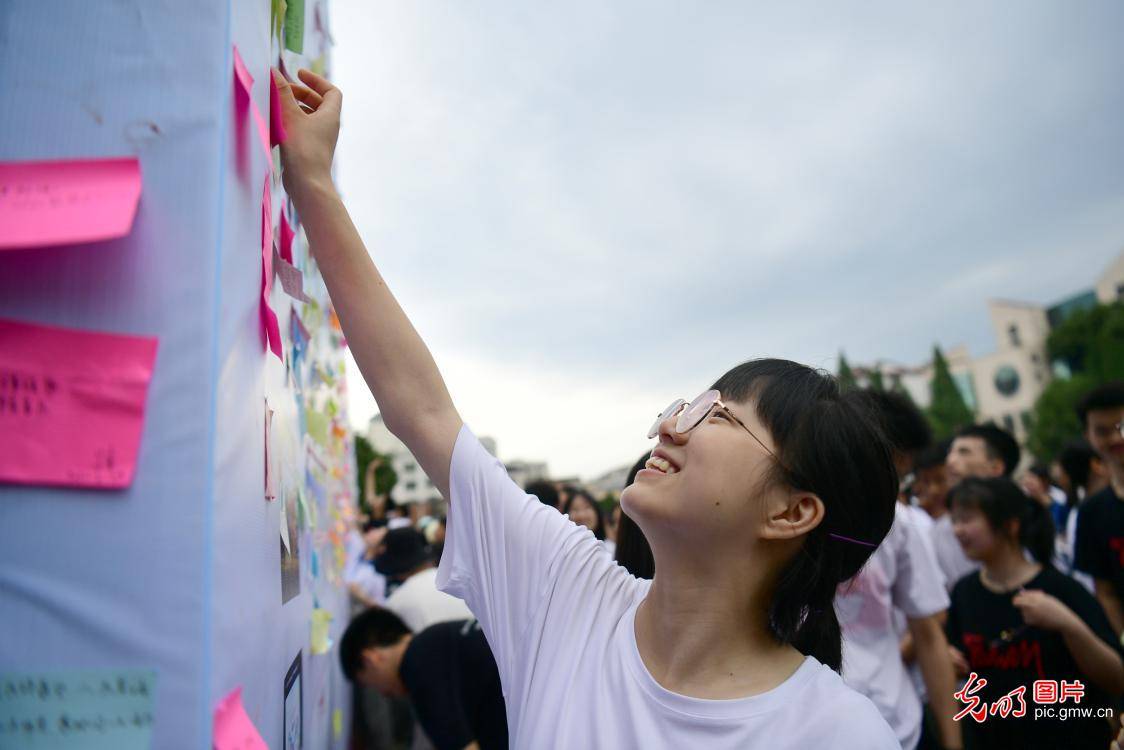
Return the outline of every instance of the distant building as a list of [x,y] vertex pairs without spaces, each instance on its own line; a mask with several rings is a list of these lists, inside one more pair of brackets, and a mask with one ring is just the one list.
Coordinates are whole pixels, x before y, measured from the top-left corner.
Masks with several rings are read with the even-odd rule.
[[[1055,366],[1047,361],[1046,342],[1050,332],[1077,311],[1124,299],[1124,251],[1095,280],[1093,288],[1081,291],[1046,307],[1024,302],[992,299],[987,303],[996,346],[995,352],[972,358],[964,345],[959,345],[944,352],[951,373],[968,406],[973,409],[981,422],[993,421],[1008,430],[1023,444],[1028,437],[1033,406],[1054,375]],[[897,381],[921,407],[929,406],[932,362],[912,367],[879,362],[871,367],[853,366],[860,382],[866,382],[874,369],[880,370],[887,388]]]
[[[366,437],[377,452],[389,457],[398,479],[391,494],[394,501],[399,504],[432,503],[435,510],[439,509],[443,502],[439,491],[407,447],[386,427],[380,414],[376,414],[369,423]],[[549,474],[546,463],[514,460],[507,465],[508,471],[514,481],[522,487],[536,479],[547,478]],[[494,456],[498,455],[496,442],[492,437],[483,436],[478,438],[485,449]]]
[[509,475],[516,484],[524,488],[530,483],[539,480],[549,479],[549,472],[547,462],[513,460],[505,464]]
[[442,499],[439,491],[423,470],[409,449],[386,427],[380,414],[376,414],[370,421],[366,437],[377,452],[389,457],[391,465],[397,476],[397,481],[391,493],[392,499],[399,504],[411,504],[432,501],[436,507],[441,503]]
[[602,475],[585,483],[585,485],[598,501],[608,493],[619,496],[632,466],[631,463],[609,471]]

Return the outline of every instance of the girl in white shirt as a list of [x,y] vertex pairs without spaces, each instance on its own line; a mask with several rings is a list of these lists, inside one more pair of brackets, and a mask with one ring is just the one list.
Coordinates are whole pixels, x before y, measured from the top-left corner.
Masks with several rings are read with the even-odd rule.
[[[465,599],[485,630],[503,681],[513,748],[722,748],[899,747],[894,735],[871,703],[840,680],[840,629],[832,607],[836,586],[855,574],[890,529],[898,482],[886,441],[859,393],[842,394],[831,376],[791,362],[761,359],[734,368],[691,404],[676,400],[654,423],[649,436],[658,440],[650,461],[620,501],[650,542],[658,573],[652,581],[637,580],[616,564],[592,533],[525,494],[463,424],[428,350],[381,279],[331,182],[331,168],[342,94],[323,78],[301,70],[303,85],[290,85],[276,73],[288,139],[282,148],[283,180],[304,221],[309,240],[351,348],[388,428],[406,444],[449,501],[447,536],[437,582],[443,590]],[[594,428],[603,415],[574,415]]]

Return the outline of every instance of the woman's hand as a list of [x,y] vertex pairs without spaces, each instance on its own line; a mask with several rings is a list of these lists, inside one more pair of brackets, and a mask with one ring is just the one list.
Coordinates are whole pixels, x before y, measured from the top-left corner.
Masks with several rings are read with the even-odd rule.
[[966,677],[969,672],[969,665],[963,653],[957,648],[951,644],[948,646],[949,654],[954,670],[959,677]]
[[298,71],[298,78],[308,86],[288,82],[277,69],[272,71],[280,97],[283,122],[287,137],[281,146],[282,176],[285,189],[299,205],[301,194],[313,187],[330,187],[332,162],[339,131],[342,96],[340,91],[324,78],[304,69]]
[[1014,597],[1012,602],[1020,611],[1025,622],[1029,625],[1055,631],[1062,631],[1071,626],[1079,620],[1073,611],[1055,597],[1040,590],[1021,590]]

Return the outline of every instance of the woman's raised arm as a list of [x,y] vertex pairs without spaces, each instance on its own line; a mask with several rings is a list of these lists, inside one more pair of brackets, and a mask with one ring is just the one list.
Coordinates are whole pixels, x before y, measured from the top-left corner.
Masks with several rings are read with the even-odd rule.
[[281,147],[284,186],[296,206],[345,335],[366,382],[376,400],[387,428],[405,443],[447,500],[451,455],[462,423],[430,352],[395,299],[371,259],[331,180],[331,166],[339,129],[342,94],[325,79],[303,69],[297,75],[306,86],[290,84],[275,70],[273,74],[280,93],[284,126],[288,137]]

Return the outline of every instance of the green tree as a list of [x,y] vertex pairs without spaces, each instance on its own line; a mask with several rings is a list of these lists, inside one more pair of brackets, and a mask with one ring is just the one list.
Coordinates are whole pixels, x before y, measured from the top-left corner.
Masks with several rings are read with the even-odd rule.
[[1088,375],[1097,383],[1124,378],[1124,302],[1116,302],[1110,305],[1098,305],[1092,308],[1075,312],[1050,333],[1047,340],[1047,352],[1050,362],[1063,362],[1071,373]]
[[845,357],[844,353],[841,351],[839,357],[839,363],[837,375],[837,379],[841,390],[849,390],[857,387],[857,380]]
[[1031,428],[1028,436],[1027,447],[1033,455],[1042,460],[1047,460],[1056,455],[1067,442],[1081,435],[1082,428],[1078,421],[1075,408],[1078,401],[1096,383],[1089,375],[1079,374],[1067,379],[1056,379],[1049,384],[1037,400],[1033,409]]
[[357,486],[360,510],[365,513],[370,513],[369,499],[366,490],[366,478],[368,466],[377,459],[379,463],[375,470],[375,484],[374,491],[378,495],[387,497],[397,482],[397,476],[388,457],[377,452],[365,436],[357,433],[354,440],[355,448]]
[[910,404],[916,407],[916,403],[908,389],[904,385],[900,374],[894,372],[891,376],[890,392],[903,396]]
[[886,390],[882,372],[876,365],[870,372],[868,379],[869,388],[878,392],[883,392]]
[[1088,390],[1107,381],[1124,379],[1124,303],[1116,302],[1074,312],[1049,334],[1046,345],[1048,359],[1052,363],[1062,363],[1071,375],[1051,382],[1036,401],[1032,414],[1032,424],[1027,446],[1037,458],[1047,460],[1056,454],[1067,441],[1079,437],[1082,430],[1075,413],[1076,404]]
[[950,372],[947,361],[938,346],[934,346],[933,357],[933,376],[930,384],[931,392],[930,406],[927,413],[936,439],[941,440],[951,437],[961,428],[974,422],[974,414],[965,401]]

